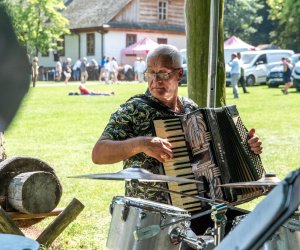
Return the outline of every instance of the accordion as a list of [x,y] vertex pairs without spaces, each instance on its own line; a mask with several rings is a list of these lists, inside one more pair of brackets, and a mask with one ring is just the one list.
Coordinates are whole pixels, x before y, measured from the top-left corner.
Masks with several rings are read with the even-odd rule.
[[170,117],[158,118],[153,120],[153,126],[156,136],[167,139],[172,144],[173,158],[163,163],[163,168],[166,175],[195,179],[203,182],[202,184],[194,183],[178,183],[168,182],[168,189],[178,192],[184,195],[173,194],[171,191],[169,195],[172,205],[183,208],[189,211],[198,211],[207,206],[206,203],[185,195],[195,195],[214,200],[220,200],[236,205],[253,199],[263,194],[264,190],[261,188],[246,188],[232,189],[221,187],[220,184],[255,181],[263,177],[265,173],[260,157],[251,151],[247,142],[248,138],[248,132],[246,128],[243,124],[235,105],[218,108],[207,108],[199,109],[187,115]]

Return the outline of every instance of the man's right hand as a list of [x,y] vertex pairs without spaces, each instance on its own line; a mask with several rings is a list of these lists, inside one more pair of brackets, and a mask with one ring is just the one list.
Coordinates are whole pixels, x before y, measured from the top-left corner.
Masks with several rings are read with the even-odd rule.
[[150,156],[156,159],[161,162],[165,162],[165,161],[174,157],[174,155],[171,149],[172,145],[171,144],[167,139],[163,139],[158,137],[143,137],[143,149],[142,151],[149,156]]

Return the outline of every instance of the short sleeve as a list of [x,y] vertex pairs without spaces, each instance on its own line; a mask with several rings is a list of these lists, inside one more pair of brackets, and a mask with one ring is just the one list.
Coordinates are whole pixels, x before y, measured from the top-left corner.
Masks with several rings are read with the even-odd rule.
[[134,137],[133,123],[134,105],[131,103],[125,103],[114,113],[111,115],[110,119],[103,132],[102,135],[103,136],[107,137],[113,140],[123,140]]

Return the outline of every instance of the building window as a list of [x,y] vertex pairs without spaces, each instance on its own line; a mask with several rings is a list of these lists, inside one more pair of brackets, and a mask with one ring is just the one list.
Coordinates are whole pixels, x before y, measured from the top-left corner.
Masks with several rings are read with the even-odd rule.
[[65,36],[63,36],[65,35],[61,36],[59,40],[57,42],[57,52],[59,55],[60,56],[65,56]]
[[137,42],[137,35],[135,34],[126,34],[126,47],[127,47]]
[[159,1],[158,6],[158,16],[159,20],[166,20],[167,16],[167,2],[165,1]]
[[157,38],[157,43],[160,44],[168,44],[167,39],[168,38]]
[[95,55],[95,34],[93,33],[88,33],[87,36],[87,55]]

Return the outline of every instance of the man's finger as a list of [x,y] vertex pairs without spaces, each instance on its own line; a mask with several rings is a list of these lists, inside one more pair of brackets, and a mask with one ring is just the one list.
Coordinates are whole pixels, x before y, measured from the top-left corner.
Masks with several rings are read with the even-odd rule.
[[256,132],[254,128],[250,129],[250,131],[248,133],[249,138],[251,138],[255,135],[255,131]]

